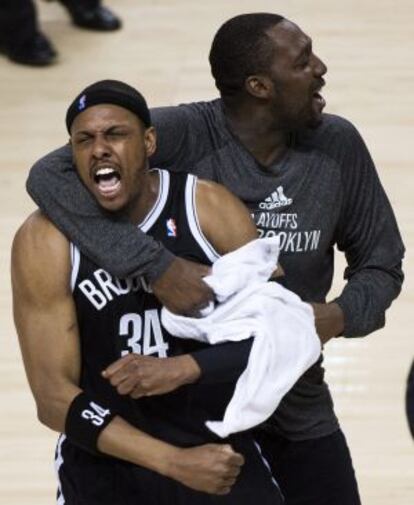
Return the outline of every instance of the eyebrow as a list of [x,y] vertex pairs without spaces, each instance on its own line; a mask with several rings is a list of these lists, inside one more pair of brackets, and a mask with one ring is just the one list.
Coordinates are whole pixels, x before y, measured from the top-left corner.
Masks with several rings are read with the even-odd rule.
[[308,37],[306,37],[304,44],[300,50],[298,54],[295,58],[295,62],[296,62],[301,59],[302,56],[307,53],[308,54],[310,54],[312,51],[312,39],[311,39]]
[[[120,123],[121,124],[115,124],[110,126],[104,130],[104,134],[108,134],[113,133],[113,131],[119,128],[126,128],[129,126],[128,125]],[[91,132],[90,130],[81,130],[79,131],[78,131],[74,134],[75,136],[80,135],[86,135],[90,136],[95,134],[95,132]]]

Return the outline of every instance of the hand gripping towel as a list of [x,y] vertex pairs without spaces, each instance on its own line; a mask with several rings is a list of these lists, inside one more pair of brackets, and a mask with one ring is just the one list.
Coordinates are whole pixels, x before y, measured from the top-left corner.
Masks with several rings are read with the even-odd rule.
[[223,420],[210,420],[206,422],[208,428],[222,438],[234,433],[247,430],[262,423],[275,411],[281,400],[299,378],[320,356],[321,344],[315,328],[313,309],[295,294],[277,283],[267,281],[278,264],[279,244],[277,236],[253,241],[235,251],[221,257],[213,264],[212,274],[204,279],[212,288],[219,303],[205,317],[193,318],[175,315],[163,307],[161,316],[163,326],[173,335],[181,338],[192,339],[211,344],[240,341],[253,336],[254,340],[246,368],[238,379],[234,393],[226,409]]

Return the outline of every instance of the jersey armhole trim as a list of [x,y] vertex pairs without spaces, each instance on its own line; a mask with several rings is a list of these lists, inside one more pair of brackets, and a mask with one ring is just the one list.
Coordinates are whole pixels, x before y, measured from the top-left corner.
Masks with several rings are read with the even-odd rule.
[[160,169],[151,169],[159,172],[159,190],[157,199],[155,203],[143,221],[138,226],[143,232],[147,233],[157,220],[158,219],[166,204],[169,192],[170,182],[170,175],[168,171]]
[[185,201],[187,217],[191,233],[196,241],[200,246],[210,261],[214,263],[221,255],[216,251],[211,243],[207,240],[202,231],[199,222],[196,203],[196,197],[197,177],[193,175],[189,174],[187,178],[185,190]]
[[72,243],[70,243],[70,247],[71,267],[71,278],[70,283],[72,292],[74,292],[80,266],[80,252],[78,248]]

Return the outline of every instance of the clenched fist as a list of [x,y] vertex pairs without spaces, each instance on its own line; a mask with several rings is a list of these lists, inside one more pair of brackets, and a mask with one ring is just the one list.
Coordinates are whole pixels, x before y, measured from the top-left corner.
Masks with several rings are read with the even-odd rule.
[[212,494],[223,495],[229,493],[237,478],[245,461],[242,455],[235,452],[230,445],[206,444],[207,445],[184,449],[178,449],[179,453],[169,473],[170,477],[193,489]]

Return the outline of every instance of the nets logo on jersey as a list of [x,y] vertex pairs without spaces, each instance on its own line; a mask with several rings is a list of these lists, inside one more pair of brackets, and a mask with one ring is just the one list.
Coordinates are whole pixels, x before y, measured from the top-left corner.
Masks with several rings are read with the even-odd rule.
[[171,218],[166,221],[167,235],[169,237],[177,237],[177,227],[174,219],[172,218]]
[[261,210],[270,210],[290,205],[294,200],[291,198],[287,198],[284,193],[283,187],[279,185],[273,193],[258,205]]

